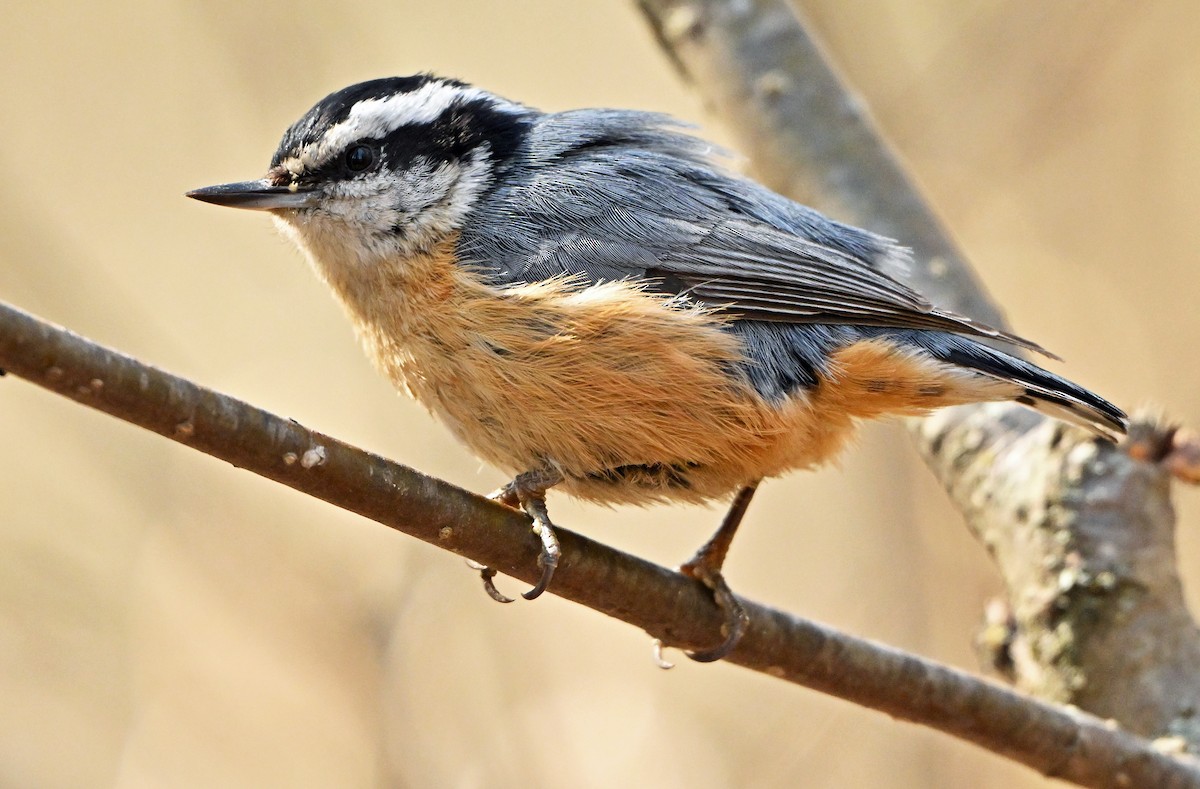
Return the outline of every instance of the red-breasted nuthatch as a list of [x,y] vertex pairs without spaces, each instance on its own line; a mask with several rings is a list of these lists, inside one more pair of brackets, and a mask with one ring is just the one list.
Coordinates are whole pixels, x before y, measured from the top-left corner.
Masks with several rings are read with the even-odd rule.
[[920,414],[941,406],[1010,399],[1112,438],[1126,431],[1126,414],[1102,398],[1048,371],[976,341],[982,337],[1041,352],[1033,343],[937,307],[885,272],[909,253],[888,239],[836,222],[713,164],[708,146],[663,115],[595,108],[546,114],[455,80],[420,75],[354,84],[323,99],[286,132],[264,179],[194,190],[189,196],[219,205],[266,210],[300,247],[346,309],[371,359],[393,382],[423,403],[480,457],[516,475],[495,497],[528,512],[542,541],[542,579],[526,598],[545,590],[559,557],[544,494],[551,486],[605,504],[735,498],[719,531],[683,569],[712,588],[730,621],[723,645],[692,657],[715,660],[733,649],[746,619],[719,572],[729,543],[759,481],[834,458],[861,418]]

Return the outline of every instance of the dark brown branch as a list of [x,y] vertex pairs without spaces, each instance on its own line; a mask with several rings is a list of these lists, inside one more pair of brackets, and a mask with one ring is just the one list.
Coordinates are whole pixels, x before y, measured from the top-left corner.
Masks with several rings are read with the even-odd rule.
[[[1016,678],[1021,686],[1055,700],[1078,704],[1148,736],[1179,735],[1200,746],[1200,662],[1200,635],[1184,605],[1178,577],[1166,470],[1094,444],[1088,436],[1011,405],[946,410],[913,426],[920,450],[998,562],[1008,588],[1015,631],[1010,638]],[[907,278],[934,301],[1000,326],[1003,318],[973,276],[970,267],[877,132],[860,101],[849,92],[792,9],[784,0],[640,0],[639,4],[672,62],[730,127],[761,179],[775,188],[851,221],[895,238],[914,249],[915,263]]]
[[[534,563],[539,549],[525,516],[460,489],[132,359],[0,303],[0,367],[49,390],[406,533],[532,583],[540,574]],[[854,701],[903,719],[926,724],[1022,762],[1042,772],[1089,786],[1116,786],[1116,776],[1124,776],[1132,786],[1200,786],[1200,765],[1163,756],[1146,741],[1109,727],[1098,719],[1027,699],[1014,692],[937,664],[846,635],[746,601],[752,625],[730,662]],[[695,649],[716,643],[721,617],[704,588],[680,575],[561,529],[563,557],[552,592],[635,625],[670,644]]]

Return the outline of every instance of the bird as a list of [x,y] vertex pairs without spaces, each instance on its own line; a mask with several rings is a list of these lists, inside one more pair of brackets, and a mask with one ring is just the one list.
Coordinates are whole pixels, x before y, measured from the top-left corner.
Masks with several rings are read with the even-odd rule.
[[[1018,356],[1024,350],[1051,356],[1036,343],[935,305],[896,276],[912,259],[901,243],[827,217],[727,168],[721,151],[666,114],[621,109],[575,109],[547,113],[455,79],[424,73],[363,81],[328,94],[286,130],[263,178],[192,190],[188,196],[211,204],[269,212],[284,235],[294,240],[346,311],[368,356],[386,377],[429,409],[469,450],[512,476],[491,498],[527,512],[540,539],[541,579],[524,596],[531,600],[549,587],[561,554],[545,501],[550,489],[604,504],[732,501],[717,531],[680,570],[707,586],[725,615],[721,644],[687,653],[701,662],[724,658],[737,646],[749,621],[721,572],[730,544],[760,481],[836,459],[864,419],[918,415],[956,404],[1012,400],[1115,441],[1127,429],[1127,417],[1117,405]],[[495,571],[479,565],[489,595],[508,603],[492,582]]]

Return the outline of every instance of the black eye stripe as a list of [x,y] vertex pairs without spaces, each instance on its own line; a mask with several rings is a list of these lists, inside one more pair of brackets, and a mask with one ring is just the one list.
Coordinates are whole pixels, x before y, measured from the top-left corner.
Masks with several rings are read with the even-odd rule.
[[378,141],[378,147],[387,152],[386,165],[393,169],[405,169],[417,158],[434,162],[455,161],[469,157],[486,144],[490,154],[498,163],[506,161],[524,140],[531,122],[530,118],[499,109],[488,98],[456,103],[436,119],[424,123],[403,125],[393,130]]
[[[384,168],[399,172],[409,169],[415,161],[423,160],[436,165],[442,162],[463,160],[485,148],[497,168],[503,167],[523,142],[532,121],[531,117],[497,107],[494,100],[484,98],[454,102],[438,117],[428,122],[403,125],[379,137],[358,139],[320,165],[305,172],[301,179],[313,182],[328,179],[347,179]],[[312,126],[299,123],[286,135],[274,158],[275,164],[319,142],[319,135],[314,137]],[[370,154],[360,149],[369,148]]]

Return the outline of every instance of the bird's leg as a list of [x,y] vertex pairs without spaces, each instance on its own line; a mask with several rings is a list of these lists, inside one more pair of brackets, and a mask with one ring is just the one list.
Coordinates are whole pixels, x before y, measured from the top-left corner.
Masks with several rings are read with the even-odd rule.
[[749,624],[748,614],[731,591],[722,574],[721,569],[732,540],[756,490],[756,484],[742,488],[736,495],[730,508],[717,531],[697,552],[693,558],[679,568],[682,573],[701,582],[713,592],[715,602],[724,613],[726,618],[724,627],[725,641],[712,649],[685,653],[692,659],[699,662],[713,662],[724,658],[733,650],[744,634]]
[[[553,470],[537,470],[520,474],[507,484],[491,494],[489,498],[511,507],[521,507],[533,520],[533,532],[541,538],[542,546],[538,562],[542,569],[541,577],[533,588],[522,595],[525,599],[531,600],[541,595],[550,583],[560,558],[560,547],[547,511],[545,496],[547,490],[563,480],[561,473]],[[496,601],[505,603],[513,600],[499,592],[494,583],[495,569],[469,561],[473,569],[479,570],[487,593]]]

